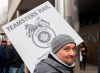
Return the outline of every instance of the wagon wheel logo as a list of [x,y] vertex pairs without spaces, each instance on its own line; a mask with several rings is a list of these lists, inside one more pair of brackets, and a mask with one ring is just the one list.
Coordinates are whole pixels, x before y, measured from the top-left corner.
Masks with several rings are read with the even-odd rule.
[[25,25],[26,33],[27,36],[32,38],[32,40],[36,46],[43,48],[47,48],[51,46],[51,42],[52,40],[56,35],[54,31],[50,28],[50,23],[38,17],[37,18],[35,24],[36,25],[31,24],[27,24]]

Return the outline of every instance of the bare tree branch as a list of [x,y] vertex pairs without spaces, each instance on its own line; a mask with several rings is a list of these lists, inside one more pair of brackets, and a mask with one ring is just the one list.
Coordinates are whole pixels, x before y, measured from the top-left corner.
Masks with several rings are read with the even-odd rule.
[[8,16],[7,18],[8,14],[8,7],[2,7],[2,9],[0,11],[0,19],[2,23],[2,25],[6,24],[8,20]]

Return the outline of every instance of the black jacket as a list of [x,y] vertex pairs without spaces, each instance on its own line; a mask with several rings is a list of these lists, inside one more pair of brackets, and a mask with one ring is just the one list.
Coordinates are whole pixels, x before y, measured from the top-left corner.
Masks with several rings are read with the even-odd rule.
[[17,52],[12,44],[8,46],[7,46],[6,50],[6,54],[7,64],[14,67],[18,68],[22,65],[20,64],[23,64],[23,62],[21,58]]

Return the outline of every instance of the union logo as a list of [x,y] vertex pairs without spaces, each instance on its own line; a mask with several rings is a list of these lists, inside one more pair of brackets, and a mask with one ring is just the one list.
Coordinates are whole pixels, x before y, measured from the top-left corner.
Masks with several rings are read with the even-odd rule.
[[31,24],[27,24],[25,25],[26,33],[27,36],[32,38],[32,40],[36,46],[43,48],[47,48],[51,46],[51,42],[52,40],[56,35],[54,31],[52,31],[54,30],[50,28],[50,23],[38,17],[36,20],[35,25]]

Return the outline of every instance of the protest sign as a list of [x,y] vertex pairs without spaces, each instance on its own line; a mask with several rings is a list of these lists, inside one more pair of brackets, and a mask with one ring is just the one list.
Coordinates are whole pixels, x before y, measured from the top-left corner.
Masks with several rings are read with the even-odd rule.
[[35,8],[26,13],[12,21],[2,27],[2,28],[8,37],[11,41],[14,46],[21,57],[27,66],[31,73],[33,73],[33,71],[36,65],[44,56],[46,54],[50,51],[51,42],[54,37],[60,34],[67,34],[73,37],[77,45],[81,43],[83,40],[81,38],[73,29],[64,19],[51,4],[48,1]]

